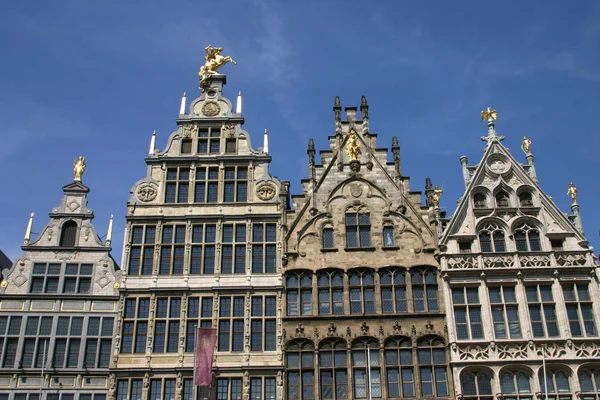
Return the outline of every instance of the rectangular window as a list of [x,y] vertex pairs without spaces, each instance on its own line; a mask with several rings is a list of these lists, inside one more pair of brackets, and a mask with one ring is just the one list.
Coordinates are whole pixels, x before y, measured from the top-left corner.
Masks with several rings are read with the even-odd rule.
[[158,298],[156,302],[155,330],[154,335],[154,346],[153,351],[157,353],[170,352],[177,352],[179,340],[179,323],[181,307],[181,298],[172,297],[170,298]]
[[[59,277],[61,273],[62,265],[58,263],[52,263],[48,264],[42,263],[35,263],[33,269],[30,290],[31,293],[58,293]],[[77,288],[76,284],[73,293],[77,292]]]
[[207,202],[212,203],[216,203],[218,199],[219,171],[219,167],[197,167],[196,170],[194,196],[194,202],[199,203],[203,203]]
[[217,400],[242,400],[242,378],[217,378]]
[[123,329],[121,347],[121,353],[144,353],[146,350],[147,332],[150,300],[147,298],[129,298],[125,300],[125,310],[123,322]]
[[371,227],[370,220],[370,215],[367,213],[347,213],[345,217],[346,237],[346,247],[350,248],[367,247],[371,247],[370,236],[370,231]]
[[221,274],[241,273],[245,273],[246,233],[246,224],[233,224],[229,225],[223,225],[222,232],[222,243],[221,270]]
[[555,308],[555,304],[553,298],[551,285],[534,285],[526,287],[526,293],[533,335],[535,337],[555,337],[559,336]]
[[323,228],[323,242],[322,244],[324,249],[330,249],[334,248],[334,231],[332,227],[325,227],[327,228]]
[[191,154],[192,150],[192,139],[188,138],[184,138],[181,142],[181,154]]
[[235,153],[236,151],[236,139],[234,138],[229,138],[227,139],[226,140],[226,153]]
[[188,299],[188,310],[186,334],[186,351],[189,352],[194,351],[195,347],[195,340],[198,323],[201,327],[208,328],[212,328],[212,315],[213,297],[203,297],[201,298],[193,297]]
[[276,350],[276,328],[275,319],[270,317],[275,317],[275,296],[252,296],[251,323],[251,351],[272,351]]
[[489,287],[489,292],[495,336],[498,339],[503,339],[510,338],[514,339],[521,338],[521,332],[518,314],[518,305],[515,294],[515,288],[512,286],[497,286],[495,287]]
[[275,273],[276,269],[276,243],[277,239],[276,224],[270,223],[253,223],[252,240],[252,273]]
[[483,332],[481,316],[481,307],[478,292],[478,288],[474,287],[463,287],[461,288],[453,288],[452,293],[457,335],[457,339],[479,339],[483,338]]
[[219,304],[218,337],[218,351],[243,351],[244,321],[244,297],[220,297]]
[[224,187],[223,202],[245,202],[247,199],[247,167],[237,166],[239,167],[229,167],[225,168],[224,177]]
[[164,275],[179,275],[183,274],[184,260],[185,247],[186,225],[164,225],[162,231],[161,248],[161,252],[159,264],[159,274]]
[[394,227],[392,226],[384,226],[383,231],[383,243],[384,247],[391,247],[395,245],[394,231]]
[[592,336],[597,336],[593,312],[592,303],[588,290],[588,282],[577,283],[572,283],[562,284],[563,292],[571,334],[573,337]]
[[202,224],[192,225],[192,243],[190,255],[190,274],[214,274],[215,260],[216,226],[213,224],[200,225]]
[[220,151],[220,128],[216,127],[204,127],[199,129],[198,136],[197,153],[201,155],[204,154],[218,154]]
[[172,168],[168,168],[166,174],[165,197],[165,203],[188,203],[189,181],[189,167],[174,167]]
[[131,248],[129,256],[128,275],[152,275],[155,239],[156,231],[156,226],[152,225],[147,225],[143,226],[137,225],[133,225],[131,231]]

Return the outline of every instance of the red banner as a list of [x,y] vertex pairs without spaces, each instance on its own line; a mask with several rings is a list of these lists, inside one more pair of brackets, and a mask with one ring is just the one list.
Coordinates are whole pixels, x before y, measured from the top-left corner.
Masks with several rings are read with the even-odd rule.
[[217,334],[217,329],[211,328],[198,328],[196,340],[196,346],[194,372],[194,384],[197,386],[211,386],[212,374],[213,354],[215,349]]

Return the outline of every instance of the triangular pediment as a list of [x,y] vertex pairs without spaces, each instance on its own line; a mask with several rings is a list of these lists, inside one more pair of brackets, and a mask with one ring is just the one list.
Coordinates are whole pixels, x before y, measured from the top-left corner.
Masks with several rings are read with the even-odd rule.
[[77,193],[77,192],[82,193],[87,193],[91,190],[80,181],[73,181],[73,182],[62,187],[62,188],[64,192]]

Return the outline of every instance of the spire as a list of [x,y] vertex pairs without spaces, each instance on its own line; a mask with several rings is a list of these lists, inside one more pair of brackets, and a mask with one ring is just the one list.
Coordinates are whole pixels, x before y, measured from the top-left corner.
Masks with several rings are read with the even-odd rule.
[[433,188],[431,180],[428,176],[426,179],[425,186],[426,204],[428,207],[432,206]]
[[487,110],[481,111],[482,122],[487,119],[488,131],[488,135],[481,137],[481,140],[487,142],[487,146],[488,148],[493,141],[500,141],[504,140],[505,136],[498,136],[495,130],[495,125],[494,121],[497,120],[498,116],[497,111],[492,109],[488,106]]
[[154,129],[152,136],[151,137],[151,138],[149,150],[149,156],[151,156],[155,154],[155,149],[156,133]]
[[242,112],[242,94],[240,90],[238,93],[236,105],[236,112],[237,114],[241,114]]
[[400,153],[400,148],[397,137],[393,135],[392,140],[392,150],[394,162],[394,166],[397,179],[401,177]]
[[264,130],[263,145],[263,152],[266,154],[270,153],[269,152],[268,145],[268,136],[267,129]]
[[181,115],[185,114],[186,102],[186,92],[184,92],[181,99],[180,109],[179,114]]
[[342,128],[341,121],[341,106],[339,96],[335,96],[333,109],[334,113],[334,119],[335,125],[336,135],[340,134],[341,135]]
[[106,238],[106,242],[109,246],[112,240],[113,221],[113,215],[110,216],[110,218],[107,233]]
[[25,244],[28,244],[30,240],[34,213],[31,213],[30,216],[27,226],[25,234],[24,239]]
[[314,179],[315,175],[315,149],[314,142],[312,138],[309,138],[307,152],[309,160],[309,177],[311,180]]
[[468,169],[468,160],[467,156],[464,155],[460,157],[460,161],[462,168],[464,184],[465,184],[465,189],[468,185],[470,180],[470,175]]

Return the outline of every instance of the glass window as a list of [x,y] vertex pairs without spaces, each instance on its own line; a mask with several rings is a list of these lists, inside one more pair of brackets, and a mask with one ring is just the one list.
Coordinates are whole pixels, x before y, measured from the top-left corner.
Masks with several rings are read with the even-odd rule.
[[314,346],[311,341],[303,340],[296,340],[288,345],[286,353],[287,385],[287,398],[301,400],[314,399]]
[[346,240],[346,247],[351,248],[371,247],[370,234],[371,225],[370,222],[370,217],[369,213],[363,212],[350,212],[345,214]]
[[432,269],[415,269],[411,271],[411,279],[413,295],[413,306],[415,312],[435,311],[439,311],[438,296],[437,273]]

